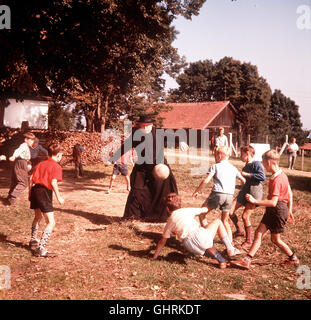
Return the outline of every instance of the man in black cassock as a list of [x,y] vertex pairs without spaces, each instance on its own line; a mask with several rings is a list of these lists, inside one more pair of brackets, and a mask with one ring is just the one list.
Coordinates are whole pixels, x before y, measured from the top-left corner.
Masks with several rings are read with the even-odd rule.
[[[168,164],[164,156],[164,139],[163,130],[157,132],[153,125],[153,121],[151,116],[141,116],[137,122],[137,127],[133,129],[132,134],[126,139],[121,147],[110,160],[112,162],[132,148],[135,148],[138,157],[130,177],[131,185],[131,190],[128,196],[123,218],[128,219],[138,219],[153,222],[163,222],[167,220],[168,216],[165,204],[165,199],[168,194],[172,192],[178,193],[176,181],[171,169]],[[154,166],[160,163],[166,164],[169,168],[170,173],[166,180],[155,179],[152,173]],[[185,142],[181,143],[181,150],[186,150],[188,147]]]

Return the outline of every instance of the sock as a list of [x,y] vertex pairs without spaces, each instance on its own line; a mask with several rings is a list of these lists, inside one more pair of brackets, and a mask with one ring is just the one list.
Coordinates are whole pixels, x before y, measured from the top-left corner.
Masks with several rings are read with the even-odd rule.
[[205,251],[204,256],[209,257],[211,257],[215,259],[220,263],[225,262],[229,262],[215,249],[214,248],[214,252],[212,252],[208,250]]
[[234,251],[234,248],[231,242],[232,241],[230,241],[228,236],[226,236],[221,239],[221,240],[225,245],[227,249],[227,250],[232,251]]
[[51,232],[48,228],[48,230],[44,230],[44,231],[41,238],[39,245],[39,249],[41,250],[45,250],[45,247],[48,240],[51,234]]
[[216,260],[220,263],[227,262],[227,260],[219,253],[221,252],[216,251],[215,256]]
[[37,241],[38,225],[32,225],[31,230],[31,241]]

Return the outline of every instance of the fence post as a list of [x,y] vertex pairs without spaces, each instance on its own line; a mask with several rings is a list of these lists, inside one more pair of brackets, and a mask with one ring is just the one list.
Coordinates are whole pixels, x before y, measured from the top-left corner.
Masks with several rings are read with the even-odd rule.
[[303,172],[304,166],[304,149],[302,149],[302,157],[301,162],[302,160],[301,165],[301,169]]

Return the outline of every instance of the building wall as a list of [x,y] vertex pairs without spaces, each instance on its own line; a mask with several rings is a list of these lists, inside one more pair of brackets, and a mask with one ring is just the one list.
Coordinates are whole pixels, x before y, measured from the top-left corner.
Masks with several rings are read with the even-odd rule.
[[30,127],[38,129],[48,129],[48,101],[30,100],[25,100],[22,102],[18,102],[14,99],[9,99],[10,104],[4,109],[3,125],[7,127],[16,128],[20,128],[23,121],[28,121]]

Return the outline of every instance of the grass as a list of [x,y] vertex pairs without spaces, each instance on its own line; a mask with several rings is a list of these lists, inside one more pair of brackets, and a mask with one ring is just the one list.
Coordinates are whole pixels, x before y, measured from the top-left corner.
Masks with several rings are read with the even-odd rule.
[[[310,299],[310,290],[299,290],[295,284],[299,276],[294,268],[281,268],[278,264],[286,258],[269,240],[269,234],[264,238],[262,246],[254,260],[254,267],[247,272],[232,268],[222,270],[218,269],[216,261],[210,258],[192,256],[185,251],[178,241],[170,238],[157,261],[151,259],[156,243],[160,239],[164,224],[143,223],[138,221],[124,221],[120,219],[127,194],[122,191],[125,187],[123,179],[117,178],[115,185],[115,194],[106,196],[104,191],[108,184],[112,168],[98,165],[85,167],[86,177],[80,182],[73,182],[73,167],[66,167],[64,171],[64,186],[60,187],[66,198],[65,206],[55,209],[56,226],[48,246],[60,254],[54,259],[34,258],[27,247],[33,214],[29,206],[25,193],[14,207],[7,207],[0,203],[0,265],[8,265],[11,269],[11,290],[0,290],[0,300],[65,299],[72,300],[76,299],[135,300],[174,299],[197,300],[204,299],[223,300],[240,299],[301,300]],[[296,223],[287,225],[284,239],[295,251],[303,264],[311,267],[310,231],[311,209],[311,192],[310,183],[311,177],[309,173],[287,171],[294,193]],[[194,189],[200,183],[202,176],[189,176],[190,165],[181,165],[177,163],[170,166],[174,172],[183,201],[184,206],[200,206],[211,188],[211,184],[205,189],[206,194],[194,200],[190,197]],[[7,168],[1,166],[0,198],[5,199],[9,177]],[[258,225],[264,211],[257,207],[252,216],[253,226]],[[224,245],[216,237],[215,245],[218,250],[224,251]],[[210,214],[210,219],[220,216],[218,211]],[[240,169],[243,164],[235,160],[234,162]],[[237,239],[237,245],[241,244],[243,239]]]

